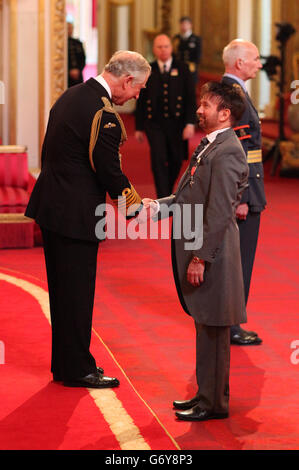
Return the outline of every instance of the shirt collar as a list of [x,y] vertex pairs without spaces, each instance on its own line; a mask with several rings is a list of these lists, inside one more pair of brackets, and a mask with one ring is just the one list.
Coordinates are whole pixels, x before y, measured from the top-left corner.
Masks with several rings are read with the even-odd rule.
[[95,77],[95,81],[96,79],[106,90],[111,100],[112,96],[112,93],[110,88],[107,82],[102,76],[103,75],[98,75],[100,76]]
[[182,38],[184,39],[188,39],[192,34],[192,30],[188,30],[188,31],[182,34],[181,35]]
[[240,85],[244,91],[245,92],[247,92],[247,90],[245,82],[240,78],[234,75],[229,73],[225,73],[224,76],[230,78],[231,78],[237,81]]
[[162,73],[164,72],[164,65],[166,65],[166,70],[168,73],[170,69],[172,64],[172,59],[173,61],[172,57],[167,60],[169,61],[163,62],[159,60],[157,61],[158,63],[159,68]]
[[215,142],[214,141],[219,133],[221,133],[229,129],[230,129],[230,127],[226,127],[228,128],[218,129],[206,135],[207,140],[208,138],[209,143]]

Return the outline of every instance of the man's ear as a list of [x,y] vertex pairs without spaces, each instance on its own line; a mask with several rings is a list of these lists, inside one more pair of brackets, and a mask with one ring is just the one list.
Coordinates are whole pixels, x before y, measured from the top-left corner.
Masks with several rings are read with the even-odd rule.
[[126,87],[133,84],[132,83],[134,77],[130,75],[124,77],[124,83],[123,81],[124,87]]
[[242,68],[243,61],[244,63],[243,59],[239,58],[238,58],[235,63],[235,67],[238,71],[239,70]]
[[227,122],[225,121],[230,120],[231,116],[231,111],[227,108],[223,108],[225,109],[221,109],[219,113],[219,118],[220,122]]

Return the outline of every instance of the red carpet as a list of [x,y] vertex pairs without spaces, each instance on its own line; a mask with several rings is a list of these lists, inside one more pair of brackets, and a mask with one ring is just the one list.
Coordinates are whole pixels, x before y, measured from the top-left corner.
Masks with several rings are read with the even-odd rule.
[[[232,347],[230,417],[226,420],[197,423],[177,422],[171,404],[173,400],[191,397],[195,391],[195,342],[193,321],[182,311],[177,298],[171,271],[169,240],[109,240],[101,245],[100,251],[93,327],[92,350],[99,364],[104,366],[107,374],[119,376],[122,385],[115,392],[116,398],[139,431],[132,441],[124,435],[127,431],[111,427],[103,414],[88,391],[68,389],[52,382],[49,371],[50,349],[50,330],[49,323],[35,297],[1,278],[1,274],[20,278],[46,290],[44,263],[41,249],[0,251],[0,303],[1,321],[0,340],[5,346],[5,364],[0,365],[1,380],[0,389],[1,400],[0,449],[120,449],[122,444],[134,449],[137,444],[152,449],[258,450],[299,449],[299,354],[290,346],[296,339],[299,343],[298,315],[299,307],[298,275],[299,189],[298,180],[266,177],[268,207],[262,218],[261,231],[248,308],[248,328],[257,331],[263,340],[262,346]],[[122,150],[124,170],[143,196],[154,196],[147,144],[139,145],[131,137]],[[191,148],[197,144],[194,138]]]

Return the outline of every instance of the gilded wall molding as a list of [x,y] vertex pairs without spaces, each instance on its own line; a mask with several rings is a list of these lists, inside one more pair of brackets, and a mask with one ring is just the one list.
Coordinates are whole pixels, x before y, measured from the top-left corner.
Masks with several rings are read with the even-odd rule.
[[9,4],[10,10],[9,12],[10,16],[10,58],[9,83],[10,81],[9,90],[9,142],[11,145],[16,144],[16,128],[17,110],[16,106],[17,100],[17,0],[11,0]]
[[39,0],[38,3],[38,62],[39,84],[39,111],[39,136],[38,134],[39,142],[39,149],[41,149],[45,131],[44,113],[45,115],[45,0]]
[[[0,37],[0,52],[1,50],[0,57],[0,80],[3,80],[3,52],[2,54],[3,46],[3,38],[1,34]],[[3,140],[3,104],[0,102],[0,140],[4,141]],[[2,32],[3,24],[3,2],[4,1],[0,0],[0,29]],[[1,100],[2,95],[3,97],[2,92],[4,93],[2,86],[3,86],[0,82],[0,100]]]
[[172,13],[172,0],[162,0],[160,10],[161,8],[161,32],[170,36],[171,36],[171,31],[172,27],[171,23]]
[[51,105],[54,103],[66,88],[66,53],[67,49],[66,36],[65,7],[65,0],[53,0],[51,3],[51,20],[50,31],[51,37]]

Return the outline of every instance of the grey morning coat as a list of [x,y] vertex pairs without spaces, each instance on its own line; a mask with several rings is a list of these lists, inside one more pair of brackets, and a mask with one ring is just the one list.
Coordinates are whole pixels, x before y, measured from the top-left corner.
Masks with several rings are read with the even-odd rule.
[[[160,204],[160,218],[165,217],[173,203],[172,255],[173,273],[179,298],[184,309],[198,323],[210,326],[229,326],[246,322],[246,315],[240,249],[239,232],[234,211],[240,200],[243,190],[247,187],[248,175],[248,167],[243,149],[234,131],[230,128],[218,134],[216,138],[201,155],[200,164],[196,167],[196,156],[193,155],[189,166],[178,184],[176,194],[158,200]],[[193,287],[187,280],[187,268],[194,255],[205,261],[204,282],[198,287]],[[188,204],[191,208],[191,226],[188,220]],[[191,168],[196,168],[192,185]],[[197,220],[202,207],[202,224]],[[184,210],[187,216],[181,217]]]

